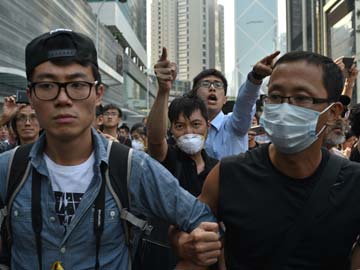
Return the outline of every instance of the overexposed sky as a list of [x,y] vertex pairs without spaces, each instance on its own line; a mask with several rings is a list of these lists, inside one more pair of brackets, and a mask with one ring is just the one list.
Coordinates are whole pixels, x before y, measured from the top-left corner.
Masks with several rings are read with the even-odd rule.
[[[234,36],[234,1],[242,1],[240,0],[218,0],[218,4],[224,5],[225,29],[225,72],[227,77],[231,77],[235,65]],[[278,0],[278,14],[283,14],[278,20],[278,34],[286,32],[286,0]],[[148,38],[147,43],[148,67],[150,67],[151,51],[151,0],[147,0],[147,34]],[[194,1],[200,1],[198,0],[191,0]]]

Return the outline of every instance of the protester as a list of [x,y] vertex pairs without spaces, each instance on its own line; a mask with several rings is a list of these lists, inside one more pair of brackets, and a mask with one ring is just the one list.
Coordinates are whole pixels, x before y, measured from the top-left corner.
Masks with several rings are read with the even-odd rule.
[[[340,70],[330,58],[310,52],[290,52],[281,57],[273,68],[268,87],[268,95],[264,100],[264,112],[260,120],[272,143],[261,146],[244,154],[223,159],[208,175],[199,199],[209,204],[226,228],[224,242],[226,265],[227,269],[320,269],[327,270],[350,269],[350,252],[360,232],[360,165],[331,154],[322,147],[325,126],[336,121],[342,110],[342,105],[338,102],[343,85],[343,78]],[[177,240],[181,242],[186,238],[186,233]]]
[[212,157],[218,159],[228,156],[245,152],[248,148],[248,141],[247,134],[250,127],[252,118],[255,113],[255,104],[259,94],[260,87],[262,83],[262,79],[269,75],[271,70],[270,65],[274,58],[280,53],[276,52],[264,58],[254,65],[253,70],[249,73],[245,82],[240,88],[234,106],[232,114],[223,115],[222,108],[227,100],[227,80],[221,72],[215,69],[208,69],[201,72],[193,79],[193,87],[191,91],[191,95],[196,95],[205,100],[208,109],[208,113],[211,123],[207,139],[205,144],[205,148],[208,154]]
[[[29,157],[32,171],[17,190],[17,194],[10,209],[11,219],[8,224],[12,236],[11,257],[11,269],[50,269],[55,267],[65,269],[128,269],[130,261],[130,254],[126,241],[128,231],[124,231],[120,218],[120,210],[115,199],[116,192],[109,189],[109,183],[102,176],[109,163],[107,156],[109,142],[92,128],[96,105],[100,104],[104,89],[98,67],[96,49],[91,39],[85,35],[65,29],[57,29],[33,39],[26,47],[26,72],[29,86],[27,91],[30,103],[35,110],[44,132],[32,147]],[[142,152],[129,150],[130,167],[127,182],[131,214],[161,218],[195,234],[208,229],[207,236],[220,248],[216,223],[199,223],[203,221],[215,221],[208,207],[200,202],[180,187],[177,180],[157,162]],[[0,198],[3,203],[6,196],[6,177],[12,151],[0,155]],[[206,252],[199,263],[214,263],[213,254],[209,257]],[[39,214],[32,214],[36,205]],[[121,215],[128,212],[121,208]],[[100,226],[104,226],[99,236]]]
[[144,124],[142,123],[135,123],[132,127],[130,131],[131,139],[131,144],[133,149],[147,152],[147,137]]
[[103,120],[103,107],[100,103],[100,105],[96,106],[96,110],[95,117],[93,124],[94,128],[97,130],[102,130]]
[[339,115],[339,119],[337,119],[333,125],[328,125],[325,130],[324,134],[324,140],[323,145],[332,153],[337,155],[341,157],[347,158],[347,156],[338,148],[341,147],[342,142],[343,144],[346,140],[345,135],[346,133],[349,129],[346,119],[342,118]]
[[350,112],[349,119],[351,128],[351,132],[352,130],[354,137],[355,135],[357,139],[357,143],[352,147],[351,153],[349,158],[351,161],[360,162],[360,146],[359,142],[360,134],[360,102],[352,107]]
[[[201,192],[204,181],[207,175],[218,161],[208,156],[205,150],[203,149],[209,124],[206,106],[201,98],[185,96],[174,99],[168,108],[170,90],[176,78],[176,64],[171,62],[167,58],[167,49],[163,48],[162,55],[154,68],[157,78],[159,87],[157,95],[148,117],[147,121],[148,135],[148,148],[149,154],[164,165],[178,180],[181,186],[197,197]],[[148,250],[145,255],[145,261],[148,269],[166,270],[173,269],[178,264],[177,269],[194,269],[196,266],[188,264],[189,262],[177,262],[175,255],[170,251],[168,240],[168,228],[170,224],[162,222],[159,220],[153,220],[152,224],[154,228],[153,232],[148,240]],[[175,141],[175,145],[169,145],[166,138],[167,132],[167,116],[170,121],[171,126],[170,131]]]
[[[0,143],[0,153],[7,151],[13,148],[18,145],[33,143],[39,136],[41,129],[38,121],[35,112],[30,105],[25,103],[21,104],[16,103],[15,96],[9,96],[4,98],[3,112],[0,117],[0,122],[7,122],[11,126],[7,129],[8,139]],[[9,137],[10,137],[9,132],[10,128],[14,134],[14,138],[12,142]]]

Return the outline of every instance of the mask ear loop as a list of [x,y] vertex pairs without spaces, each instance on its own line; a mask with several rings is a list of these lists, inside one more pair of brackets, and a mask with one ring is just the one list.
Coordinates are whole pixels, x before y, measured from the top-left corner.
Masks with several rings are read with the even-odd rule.
[[[335,103],[334,102],[330,104],[320,113],[320,115],[324,113],[330,109]],[[326,122],[323,127],[321,129],[316,135],[318,137],[323,133],[327,126]]]

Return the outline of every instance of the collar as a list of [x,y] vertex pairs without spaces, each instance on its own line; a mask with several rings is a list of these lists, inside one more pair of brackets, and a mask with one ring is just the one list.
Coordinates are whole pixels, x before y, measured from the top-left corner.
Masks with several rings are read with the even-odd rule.
[[211,125],[217,129],[218,130],[220,129],[221,125],[223,122],[223,120],[225,116],[223,112],[221,111],[220,111],[215,118],[211,121]]
[[[108,142],[106,138],[101,136],[93,127],[91,131],[92,135],[92,145],[95,155],[95,164],[97,168],[100,168],[101,161],[108,165],[107,150],[107,144]],[[33,165],[38,171],[40,173],[45,174],[45,162],[43,158],[43,152],[45,147],[46,141],[46,132],[43,132],[38,139],[34,144],[30,152],[29,156]]]

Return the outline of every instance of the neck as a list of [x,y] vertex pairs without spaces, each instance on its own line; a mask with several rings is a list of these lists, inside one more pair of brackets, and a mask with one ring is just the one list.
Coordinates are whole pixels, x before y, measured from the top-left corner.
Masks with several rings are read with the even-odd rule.
[[203,158],[201,154],[201,151],[199,151],[199,152],[193,155],[190,155],[190,158],[194,160],[196,164],[197,168],[197,173],[200,174],[205,168],[205,163]]
[[320,164],[322,157],[321,147],[321,143],[318,141],[311,145],[310,147],[299,153],[293,154],[284,154],[276,150],[273,144],[270,144],[269,149],[269,156],[272,163],[279,171],[288,176],[294,178],[300,179],[308,177],[312,175],[316,170]]
[[210,122],[221,112],[219,111],[208,110],[208,115]]
[[38,136],[34,137],[36,138],[29,138],[25,139],[19,138],[20,144],[21,145],[29,144],[35,142],[38,138]]
[[103,129],[103,133],[108,134],[116,138],[117,136],[117,128],[116,126],[114,127],[104,127]]
[[46,141],[45,152],[54,162],[58,164],[67,166],[80,164],[87,160],[91,154],[93,150],[92,141],[91,129],[87,129],[82,136],[78,136],[75,140],[66,140],[59,138],[55,138],[46,134]]

